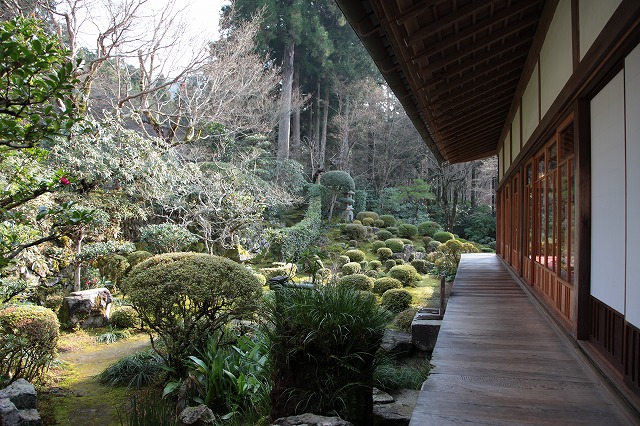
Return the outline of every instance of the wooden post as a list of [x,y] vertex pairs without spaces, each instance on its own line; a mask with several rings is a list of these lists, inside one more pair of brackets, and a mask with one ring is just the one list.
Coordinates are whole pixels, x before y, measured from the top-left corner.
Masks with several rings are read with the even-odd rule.
[[440,316],[443,316],[445,311],[445,301],[446,287],[445,276],[443,275],[441,276],[440,289]]

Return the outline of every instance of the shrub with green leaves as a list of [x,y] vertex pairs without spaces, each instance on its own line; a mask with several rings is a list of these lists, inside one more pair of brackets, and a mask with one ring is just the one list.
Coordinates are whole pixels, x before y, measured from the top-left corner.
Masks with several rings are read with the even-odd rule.
[[386,247],[384,241],[381,241],[377,240],[372,242],[371,247],[372,252],[375,253],[379,248]]
[[128,261],[123,255],[114,254],[98,259],[96,263],[101,275],[117,285],[121,283],[122,278],[124,277],[131,267]]
[[264,275],[267,280],[279,276],[283,276],[292,277],[296,275],[297,269],[297,265],[294,263],[289,263],[275,262],[272,267],[260,268],[259,272]]
[[343,254],[350,258],[351,263],[352,262],[361,262],[365,260],[365,253],[360,250],[354,249],[350,250],[348,250]]
[[345,225],[344,229],[344,233],[348,238],[352,238],[356,240],[364,240],[367,236],[367,228],[363,224],[351,223]]
[[341,255],[336,258],[336,263],[338,267],[341,267],[350,262],[351,262],[350,258],[348,256],[344,255]]
[[153,256],[153,254],[147,251],[141,250],[137,251],[135,251],[127,255],[127,260],[131,268],[138,264],[139,263]]
[[186,249],[192,244],[198,241],[198,237],[190,232],[184,227],[168,223],[153,225],[146,225],[140,229],[141,235],[140,240],[146,244],[153,252],[158,253],[177,252]]
[[370,277],[364,274],[355,274],[351,275],[346,275],[340,278],[338,282],[339,285],[347,286],[351,288],[356,290],[367,291],[371,291],[374,286],[374,280]]
[[429,258],[434,264],[437,272],[441,274],[445,274],[450,277],[456,276],[455,275],[462,253],[477,253],[480,251],[471,243],[467,243],[457,239],[452,239],[440,245],[437,250],[430,254]]
[[379,230],[376,234],[376,238],[382,241],[384,241],[386,240],[394,237],[394,234],[393,234],[387,230],[381,229],[383,230]]
[[374,219],[370,217],[365,217],[362,221],[363,226],[367,226],[370,227],[374,225]]
[[382,277],[374,281],[373,292],[380,295],[384,294],[387,290],[392,289],[398,289],[403,287],[402,283],[398,280],[394,278],[390,277]]
[[403,289],[388,289],[382,296],[382,300],[381,305],[392,312],[397,313],[409,308],[411,304],[412,300],[411,294],[407,291]]
[[362,270],[360,263],[356,262],[348,262],[341,267],[341,273],[344,275],[351,275],[360,273]]
[[374,279],[377,279],[381,273],[379,271],[372,269],[365,271],[365,275]]
[[437,250],[438,248],[442,243],[438,241],[433,240],[428,243],[427,248],[429,252],[433,252]]
[[393,256],[393,252],[391,248],[385,247],[383,247],[376,250],[376,254],[378,258],[380,261],[384,261],[389,259]]
[[207,337],[223,329],[232,320],[251,318],[262,300],[262,289],[260,283],[250,270],[237,263],[223,257],[197,253],[167,253],[150,258],[133,268],[127,279],[127,288],[130,300],[140,315],[145,327],[156,333],[164,345],[165,353],[161,354],[168,366],[173,368],[180,374],[186,373],[184,362],[187,356],[205,345]]
[[112,326],[119,329],[138,328],[141,326],[140,318],[136,310],[131,306],[122,306],[114,308],[111,314],[109,320]]
[[389,276],[397,279],[405,286],[410,286],[421,279],[420,275],[412,265],[408,264],[403,264],[401,265],[397,265],[389,270]]
[[411,332],[411,326],[418,309],[416,308],[409,308],[404,310],[397,314],[393,321],[394,325],[396,325],[399,329],[407,332]]
[[362,221],[364,225],[364,219],[368,218],[374,220],[380,219],[378,213],[371,211],[362,211],[358,213],[357,212],[356,219]]
[[426,236],[433,237],[435,233],[441,230],[442,228],[439,224],[433,221],[425,221],[427,222],[423,222],[418,225],[418,234],[422,236]]
[[379,228],[381,228],[385,226],[385,222],[381,219],[378,219],[373,221],[373,226]]
[[377,260],[373,260],[368,263],[368,267],[373,270],[375,270],[379,269],[382,265],[382,263],[381,262]]
[[391,249],[393,253],[399,253],[403,251],[404,249],[404,243],[401,239],[397,238],[393,238],[385,240],[385,244],[387,248]]
[[388,271],[393,267],[395,267],[397,264],[395,259],[387,259],[389,260],[385,260],[383,265],[385,270]]
[[272,406],[271,417],[276,418],[309,412],[325,415],[335,413],[354,424],[369,425],[373,423],[371,406],[375,355],[380,345],[389,314],[378,306],[372,293],[353,290],[345,286],[326,285],[313,290],[293,288],[286,288],[276,291],[268,309],[270,353],[274,382],[271,398]]
[[23,305],[19,306],[10,306],[0,310],[0,361],[0,388],[20,378],[30,381],[41,379],[51,363],[55,359],[59,332],[59,323],[55,314],[49,309],[44,307],[31,305]]
[[411,238],[416,235],[417,235],[418,231],[418,228],[414,225],[406,223],[405,223],[398,225],[398,236],[402,238]]
[[454,235],[452,233],[444,231],[438,231],[440,232],[436,232],[433,236],[433,239],[441,243],[444,243],[450,240],[454,239]]
[[378,218],[384,222],[384,227],[391,227],[396,225],[396,218],[392,215],[382,215]]
[[161,357],[154,350],[145,350],[147,351],[138,352],[120,359],[108,367],[98,375],[98,380],[101,384],[113,386],[124,386],[136,388],[144,387],[155,383],[162,372],[164,363]]
[[397,227],[393,226],[394,227],[389,227],[385,229],[393,235],[397,235],[397,231],[398,231]]
[[411,260],[411,265],[415,268],[418,273],[424,274],[428,273],[427,265],[427,261],[423,259],[416,259],[412,261]]
[[403,265],[405,263],[403,259],[399,258],[395,259],[396,266],[397,265]]

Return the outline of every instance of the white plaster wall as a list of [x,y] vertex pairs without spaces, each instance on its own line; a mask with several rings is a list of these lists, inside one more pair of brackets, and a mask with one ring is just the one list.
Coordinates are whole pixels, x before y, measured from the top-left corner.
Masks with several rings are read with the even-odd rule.
[[503,157],[503,148],[501,147],[498,153],[498,165],[499,181],[502,181],[503,176],[504,172]]
[[560,0],[555,12],[540,53],[540,81],[541,93],[540,91],[541,113],[543,117],[562,89],[573,72],[573,68],[571,18],[571,0]]
[[539,99],[538,65],[536,65],[531,76],[528,84],[523,94],[522,101],[522,128],[523,140],[526,143],[540,122],[538,105]]
[[508,132],[505,139],[504,144],[504,148],[505,152],[504,157],[504,168],[505,174],[511,164],[510,156],[511,154],[511,134],[512,133]]
[[620,4],[622,0],[579,0],[578,9],[580,49],[580,59],[582,59],[610,18]]
[[[512,148],[515,153],[519,152],[522,143],[521,140],[521,128],[520,121],[521,111],[519,107],[515,113],[511,128],[512,144]],[[516,152],[515,147],[518,147]]]
[[591,102],[590,115],[591,119],[592,217],[591,231],[592,235],[591,254],[591,294],[595,297],[619,312],[624,312],[625,306],[625,133],[624,106],[624,75],[621,71],[611,82],[601,90]]
[[625,72],[626,132],[626,180],[627,184],[626,193],[627,207],[626,214],[627,223],[626,236],[626,306],[625,313],[627,321],[640,329],[640,167],[640,45],[625,59]]

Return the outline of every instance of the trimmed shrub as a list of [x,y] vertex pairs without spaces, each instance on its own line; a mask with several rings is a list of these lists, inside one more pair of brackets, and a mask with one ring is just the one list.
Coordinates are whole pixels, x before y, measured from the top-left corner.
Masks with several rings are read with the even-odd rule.
[[404,243],[401,239],[397,238],[393,238],[385,240],[385,244],[387,248],[391,249],[393,253],[399,253],[403,251],[404,249]]
[[440,245],[437,250],[429,255],[430,260],[432,260],[438,273],[444,273],[450,277],[453,277],[457,271],[457,267],[462,253],[478,253],[479,251],[473,244],[456,239],[452,239],[443,244]]
[[401,238],[402,242],[406,245],[409,244],[407,245],[412,245],[413,247],[413,241],[411,239],[405,238]]
[[380,228],[385,226],[385,222],[383,220],[379,219],[375,220],[374,219],[373,226]]
[[429,242],[427,247],[428,251],[432,252],[438,249],[438,248],[442,243],[438,241],[432,240],[434,241]]
[[294,263],[283,263],[277,262],[272,264],[275,266],[264,268],[260,268],[259,270],[262,275],[264,275],[267,280],[279,276],[285,276],[292,277],[296,275],[297,269],[297,265]]
[[366,260],[362,260],[364,261],[358,262],[359,263],[361,267],[361,271],[365,271],[368,267],[368,262]]
[[442,227],[437,223],[432,221],[425,221],[427,222],[423,222],[418,225],[418,231],[419,235],[433,237],[436,232],[440,231]]
[[339,285],[347,286],[351,288],[356,290],[367,291],[371,291],[374,286],[374,280],[370,277],[364,274],[355,274],[351,275],[346,275],[340,278],[338,282]]
[[412,285],[416,281],[420,281],[421,277],[413,266],[408,264],[404,264],[400,265],[397,265],[389,270],[389,276],[394,278],[400,281],[404,286],[408,286]]
[[21,378],[31,381],[41,379],[51,363],[55,359],[59,332],[59,322],[54,312],[45,307],[28,305],[10,306],[0,310],[0,361],[0,388]]
[[374,279],[377,279],[380,273],[376,270],[374,269],[370,269],[365,272],[365,275]]
[[370,261],[368,265],[370,269],[375,270],[381,267],[382,265],[382,263],[381,262],[377,260],[372,260],[374,261]]
[[198,241],[198,237],[189,231],[184,227],[169,223],[154,225],[146,225],[140,229],[141,234],[140,239],[142,242],[146,243],[149,248],[156,253],[177,252],[185,249],[190,245]]
[[129,306],[121,306],[114,309],[110,316],[109,320],[112,326],[119,329],[135,328],[139,328],[141,324],[140,322],[140,318],[137,312],[133,307]]
[[393,252],[390,248],[384,247],[383,247],[376,250],[376,254],[379,260],[382,261],[389,259],[393,256]]
[[332,276],[332,271],[328,268],[321,268],[315,273],[316,278],[316,282],[324,283],[330,280]]
[[405,223],[398,225],[398,236],[404,238],[410,238],[418,234],[418,230],[417,226],[411,224]]
[[426,260],[422,259],[416,259],[411,262],[411,265],[415,268],[418,273],[424,274],[428,273]]
[[371,245],[371,251],[375,253],[379,248],[386,247],[384,241],[375,240]]
[[443,231],[438,231],[440,232],[436,232],[433,236],[433,239],[441,243],[444,243],[450,240],[454,239],[454,235],[452,233]]
[[366,217],[362,219],[362,222],[363,226],[369,226],[369,227],[374,225],[374,219],[370,217]]
[[352,223],[355,224],[362,225],[362,222],[359,220],[353,220]]
[[376,238],[383,241],[388,239],[393,238],[394,234],[393,234],[387,230],[383,230],[385,229],[378,231],[376,234]]
[[381,305],[392,312],[398,313],[409,308],[411,304],[412,300],[411,294],[407,291],[403,289],[388,289],[382,296],[382,300]]
[[135,251],[131,253],[127,256],[127,260],[131,268],[145,260],[153,256],[153,254],[147,251],[139,250],[141,251]]
[[351,247],[355,247],[353,248],[357,247],[358,243],[357,240],[349,240],[349,246]]
[[433,239],[433,238],[429,236],[425,236],[424,238],[423,236],[423,242],[425,245],[426,247]]
[[367,234],[367,230],[365,226],[361,224],[355,223],[345,224],[344,230],[344,234],[349,238],[357,240],[362,240],[366,238]]
[[393,259],[389,259],[384,262],[384,266],[385,270],[389,270],[397,265],[395,260]]
[[179,375],[186,374],[185,361],[189,355],[204,347],[208,337],[221,331],[233,320],[246,319],[252,316],[262,300],[262,289],[260,283],[250,270],[235,262],[222,257],[197,253],[168,253],[150,258],[133,268],[127,279],[127,288],[130,300],[147,328],[156,333],[163,346],[162,356],[168,366],[174,368]]
[[393,234],[391,235],[397,235],[397,231],[398,231],[397,227],[390,227],[386,228],[387,231],[391,233]]
[[403,331],[410,332],[412,323],[418,309],[416,308],[409,308],[404,310],[397,314],[393,321],[394,325],[396,325],[399,329]]
[[105,277],[116,285],[120,284],[121,280],[131,268],[130,264],[124,256],[116,254],[111,255],[100,258],[97,262],[97,266],[102,276]]
[[257,278],[261,286],[265,286],[267,282],[267,278],[265,276],[260,273],[256,273],[252,274]]
[[348,256],[344,255],[341,255],[337,257],[336,262],[338,267],[341,267],[350,262],[351,262],[350,258]]
[[361,262],[365,260],[365,253],[359,250],[355,249],[351,250],[347,250],[344,254],[345,255],[349,258],[351,262]]
[[396,266],[397,265],[403,265],[405,263],[403,259],[397,258],[399,259],[395,259]]
[[396,222],[396,220],[394,216],[392,215],[381,215],[380,218],[384,223],[384,227],[390,227],[395,226]]
[[341,267],[341,273],[344,275],[351,275],[360,273],[362,270],[360,263],[356,262],[348,262]]
[[357,212],[356,219],[362,221],[364,225],[364,219],[369,218],[373,220],[375,220],[379,219],[379,217],[378,213],[371,211],[362,211],[358,213]]
[[380,295],[384,294],[387,290],[394,289],[399,289],[403,287],[401,282],[395,278],[389,277],[381,277],[383,278],[375,279],[373,287],[373,292]]

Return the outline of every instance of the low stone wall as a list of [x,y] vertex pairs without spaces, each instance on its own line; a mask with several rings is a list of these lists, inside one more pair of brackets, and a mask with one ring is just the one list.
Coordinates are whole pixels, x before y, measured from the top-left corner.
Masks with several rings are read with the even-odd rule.
[[37,394],[34,386],[24,379],[19,379],[4,389],[0,390],[0,425],[7,426],[38,426],[42,425],[42,420],[37,410]]

